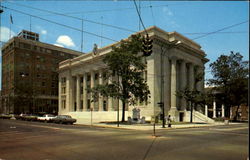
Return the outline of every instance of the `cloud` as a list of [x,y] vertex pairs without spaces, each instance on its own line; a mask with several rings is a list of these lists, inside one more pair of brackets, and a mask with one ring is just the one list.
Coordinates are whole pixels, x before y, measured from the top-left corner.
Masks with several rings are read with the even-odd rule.
[[1,31],[0,36],[1,34],[1,39],[0,40],[3,42],[7,42],[10,38],[10,32],[11,34],[11,39],[15,34],[15,32],[14,32],[7,27],[1,26]]
[[59,44],[54,43],[56,44],[53,45],[60,47],[65,47],[63,45]]
[[37,25],[36,27],[35,25],[35,28],[39,33],[43,35],[47,35],[47,30],[46,30],[42,27]]
[[42,29],[41,34],[46,35],[47,34],[47,30],[43,30]]
[[75,45],[73,41],[69,36],[66,35],[62,35],[58,37],[56,41],[58,45],[59,44],[67,47],[75,47]]
[[162,11],[169,16],[173,16],[174,15],[172,11],[167,7],[163,7]]

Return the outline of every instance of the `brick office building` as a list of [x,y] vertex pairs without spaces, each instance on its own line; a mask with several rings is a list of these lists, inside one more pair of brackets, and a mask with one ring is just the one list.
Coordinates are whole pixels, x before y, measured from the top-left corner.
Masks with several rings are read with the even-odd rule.
[[2,106],[1,111],[4,113],[35,113],[42,112],[53,113],[57,113],[58,109],[58,65],[61,61],[72,58],[77,57],[83,53],[72,50],[40,42],[39,39],[39,35],[36,33],[23,30],[23,31],[19,33],[17,37],[14,37],[7,42],[2,48]]

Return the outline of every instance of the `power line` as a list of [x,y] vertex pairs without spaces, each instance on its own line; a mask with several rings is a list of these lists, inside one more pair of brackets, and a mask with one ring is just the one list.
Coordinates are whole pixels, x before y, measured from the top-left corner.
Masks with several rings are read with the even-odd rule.
[[107,37],[101,36],[97,34],[82,30],[81,30],[77,28],[73,27],[63,24],[50,20],[37,16],[26,13],[18,10],[3,6],[2,7],[6,9],[7,9],[23,14],[36,18],[52,23],[57,24],[57,25],[72,29],[73,30],[79,31],[80,32],[84,32],[84,33],[98,37],[100,37],[114,42],[118,42],[118,41]]
[[[99,10],[88,11],[74,12],[68,12],[63,14],[81,14],[84,13],[82,14],[93,13],[108,12],[113,11],[118,11],[127,10],[131,10],[135,8],[132,7],[128,8],[123,8],[113,9]],[[156,6],[152,6],[152,7],[165,7],[170,5],[154,5]],[[150,8],[151,6],[145,6],[141,6],[141,8]]]
[[204,34],[206,35],[199,36],[195,38],[191,39],[193,40],[201,38],[209,35],[214,34],[227,29],[240,25],[249,22],[247,21],[249,20],[245,21],[235,24],[228,26],[218,30],[211,32]]
[[25,5],[13,3],[13,2],[11,3],[7,1],[5,2],[19,6],[22,6],[28,8],[37,10],[49,13],[58,15],[67,17],[79,20],[83,20],[87,22],[96,24],[105,26],[115,28],[117,29],[126,31],[131,32],[137,32],[126,28],[121,27],[108,24],[98,22],[94,21],[81,18],[73,16],[68,15],[61,13],[56,12],[48,10],[42,9],[37,8]]
[[[232,31],[230,32],[218,32],[215,34],[229,34],[234,33],[232,34],[245,33],[249,33],[246,31]],[[211,32],[195,32],[193,33],[180,33],[183,34],[195,35],[200,34],[207,34]]]
[[136,8],[137,13],[141,22],[144,29],[146,33],[147,34],[148,34],[145,27],[140,14],[136,3],[135,0],[133,0],[134,2],[134,4]]

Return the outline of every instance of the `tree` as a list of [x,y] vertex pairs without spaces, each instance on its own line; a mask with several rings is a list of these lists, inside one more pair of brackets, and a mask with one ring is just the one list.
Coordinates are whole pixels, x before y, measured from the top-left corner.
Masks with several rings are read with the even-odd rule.
[[116,46],[112,47],[112,51],[104,57],[103,61],[107,66],[108,70],[106,76],[107,79],[113,83],[106,84],[102,85],[98,85],[95,87],[90,89],[94,102],[98,99],[99,95],[106,97],[111,97],[116,98],[122,101],[122,122],[126,121],[125,120],[125,112],[126,104],[134,105],[137,102],[144,102],[148,101],[149,96],[150,92],[147,84],[143,77],[143,73],[145,73],[145,65],[143,62],[143,55],[141,55],[142,50],[143,38],[139,35],[133,35],[127,40],[123,40]]
[[237,106],[236,115],[238,115],[238,110],[240,105],[242,104],[246,104],[248,103],[247,98],[248,100],[248,86],[247,84],[249,76],[248,73],[249,69],[248,66],[249,62],[247,61],[243,61],[243,56],[239,53],[234,53],[232,50],[229,56],[225,55],[221,55],[216,61],[210,64],[211,69],[213,77],[213,79],[209,79],[208,84],[212,86],[215,86],[214,89],[219,92],[221,93],[220,100],[224,103],[226,108],[228,112],[230,108],[230,107]]

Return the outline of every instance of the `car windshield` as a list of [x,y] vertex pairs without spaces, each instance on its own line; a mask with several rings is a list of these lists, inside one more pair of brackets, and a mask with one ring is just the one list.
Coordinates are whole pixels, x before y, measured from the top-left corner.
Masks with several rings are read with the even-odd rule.
[[50,114],[47,114],[43,115],[43,117],[56,117],[54,115]]
[[71,118],[71,116],[67,115],[61,115],[57,117],[61,118]]

